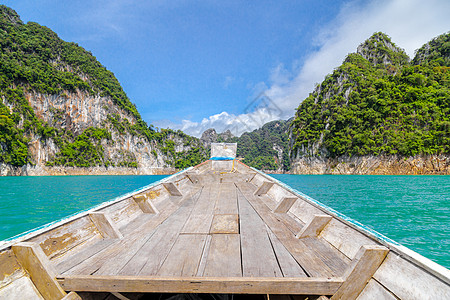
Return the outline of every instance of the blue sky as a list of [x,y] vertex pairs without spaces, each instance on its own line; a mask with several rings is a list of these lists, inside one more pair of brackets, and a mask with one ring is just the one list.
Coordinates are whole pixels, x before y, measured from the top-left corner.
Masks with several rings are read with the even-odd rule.
[[261,126],[264,122],[280,118],[286,119],[294,115],[295,109],[323,77],[340,64],[348,53],[356,51],[356,47],[376,31],[384,31],[412,57],[417,48],[432,38],[450,30],[450,0],[426,0],[317,1],[312,0],[294,1],[159,1],[100,0],[94,1],[41,0],[0,1],[16,10],[24,22],[33,21],[50,28],[65,40],[77,43],[94,54],[100,62],[115,74],[131,101],[135,104],[146,122],[164,128],[182,129],[187,133],[198,136],[207,128],[214,127],[219,132],[230,128],[235,135]]

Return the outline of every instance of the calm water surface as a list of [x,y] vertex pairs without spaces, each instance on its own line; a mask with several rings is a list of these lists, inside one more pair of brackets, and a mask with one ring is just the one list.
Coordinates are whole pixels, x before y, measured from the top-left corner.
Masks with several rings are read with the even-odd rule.
[[[344,214],[370,227],[396,241],[449,268],[450,264],[450,176],[374,176],[324,175],[272,175],[276,178]],[[4,239],[88,208],[164,178],[166,176],[45,176],[43,177],[0,177],[0,240]]]
[[165,177],[158,175],[150,175],[148,176],[60,176],[0,177],[0,240],[4,239],[75,213],[89,208],[93,206],[149,184]]

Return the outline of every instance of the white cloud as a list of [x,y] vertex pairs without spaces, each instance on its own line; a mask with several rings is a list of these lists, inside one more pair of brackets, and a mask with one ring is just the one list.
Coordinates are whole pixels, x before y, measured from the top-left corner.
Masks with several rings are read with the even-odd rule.
[[210,128],[214,128],[219,133],[230,130],[233,135],[238,136],[245,132],[251,131],[260,127],[270,121],[279,119],[279,112],[270,107],[264,107],[248,113],[238,115],[238,116],[224,112],[207,117],[209,118],[205,118],[200,122],[193,122],[189,120],[182,120],[181,125],[167,120],[162,120],[153,122],[157,127],[164,128],[171,128],[176,130],[179,129],[188,134],[193,136],[200,137],[204,131]]
[[242,120],[246,126],[240,128],[256,129],[263,124],[253,121],[252,116],[259,113],[266,118],[266,122],[276,119],[282,118],[286,119],[293,116],[297,107],[308,95],[313,90],[315,83],[321,82],[327,74],[340,65],[348,53],[355,52],[358,45],[368,38],[375,32],[381,31],[389,35],[397,46],[403,48],[412,59],[415,50],[434,37],[450,30],[450,19],[448,15],[450,8],[450,0],[373,0],[369,2],[361,1],[352,1],[343,6],[338,16],[326,27],[321,29],[320,33],[315,42],[319,50],[309,55],[300,67],[298,61],[293,62],[293,71],[286,69],[283,65],[279,65],[274,68],[267,83],[263,82],[257,84],[254,90],[263,91],[281,109],[281,113],[276,116],[257,111],[237,116],[224,112],[205,118],[200,122],[193,122],[185,120],[180,124],[171,126],[172,128],[181,129],[187,133],[199,137],[203,131],[209,128],[215,128],[218,133]]

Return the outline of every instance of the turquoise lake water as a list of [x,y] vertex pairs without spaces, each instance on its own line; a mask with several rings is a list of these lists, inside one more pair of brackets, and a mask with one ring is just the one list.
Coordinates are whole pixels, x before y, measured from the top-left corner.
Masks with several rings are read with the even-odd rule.
[[[427,257],[449,268],[450,264],[450,176],[385,176],[321,175],[272,175],[277,179],[373,229]],[[86,209],[161,179],[166,176],[45,176],[43,177],[0,177],[0,240],[4,239]]]

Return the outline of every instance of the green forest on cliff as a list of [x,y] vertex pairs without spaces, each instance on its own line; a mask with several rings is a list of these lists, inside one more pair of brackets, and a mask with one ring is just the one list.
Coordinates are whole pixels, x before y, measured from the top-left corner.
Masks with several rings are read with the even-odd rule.
[[[92,54],[76,44],[63,41],[50,29],[33,22],[23,23],[15,11],[0,4],[0,96],[6,101],[0,101],[0,161],[15,166],[22,166],[29,163],[28,137],[32,133],[39,135],[42,140],[52,139],[60,149],[56,157],[46,164],[50,165],[73,166],[84,167],[100,165],[109,166],[115,163],[105,160],[101,140],[111,141],[111,134],[107,130],[98,128],[89,128],[76,136],[70,131],[51,126],[38,118],[23,95],[26,90],[51,95],[82,90],[90,94],[110,97],[114,103],[134,118],[136,122],[132,124],[116,115],[108,115],[109,125],[120,132],[128,131],[134,135],[145,137],[149,142],[155,141],[163,153],[172,157],[167,161],[171,166],[182,168],[199,163],[206,158],[206,152],[199,146],[185,152],[176,152],[171,142],[167,140],[167,136],[176,136],[189,143],[193,138],[181,133],[169,129],[157,131],[143,121],[134,104],[130,101],[112,72],[100,64]],[[115,165],[121,166],[137,167],[135,159],[132,155]]]
[[349,54],[342,65],[326,78],[298,107],[292,127],[293,139],[292,155],[323,155],[330,157],[360,155],[390,155],[413,156],[419,154],[429,154],[450,153],[450,33],[441,35],[417,50],[415,57],[411,62],[405,52],[393,44],[388,36],[382,33],[376,33],[358,48],[358,53]]

